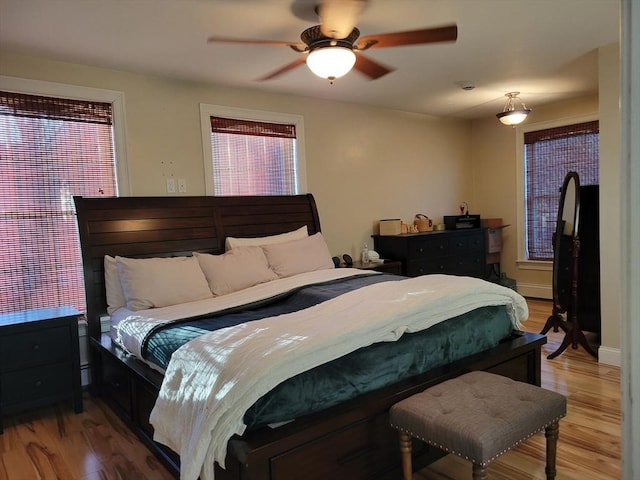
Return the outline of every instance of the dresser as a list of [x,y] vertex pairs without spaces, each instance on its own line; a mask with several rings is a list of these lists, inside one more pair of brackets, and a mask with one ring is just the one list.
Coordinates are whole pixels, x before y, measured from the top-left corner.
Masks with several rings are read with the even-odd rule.
[[32,310],[0,315],[0,432],[2,432],[2,415],[41,406],[68,399],[72,400],[75,413],[83,410],[81,385],[78,331],[78,319],[81,314],[70,306]]
[[437,273],[463,275],[484,278],[487,272],[485,248],[485,229],[481,228],[450,230],[434,232],[403,234],[390,236],[373,235],[374,249],[384,258],[402,261],[402,274],[411,277],[427,274]]

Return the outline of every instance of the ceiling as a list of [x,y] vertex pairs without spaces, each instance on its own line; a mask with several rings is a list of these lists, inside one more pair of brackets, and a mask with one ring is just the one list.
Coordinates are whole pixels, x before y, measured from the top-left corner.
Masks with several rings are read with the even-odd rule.
[[[458,42],[378,49],[367,52],[367,56],[397,70],[377,80],[370,80],[354,70],[333,84],[315,76],[303,65],[273,80],[261,82],[255,80],[294,60],[298,54],[287,47],[206,43],[210,35],[297,42],[302,30],[315,24],[313,10],[315,0],[0,0],[0,48],[7,51],[44,56],[65,61],[240,87],[371,105],[419,113],[470,119],[489,116],[502,110],[507,92],[519,91],[527,106],[534,109],[546,103],[596,93],[598,87],[597,48],[618,41],[619,1],[610,0],[370,0],[356,25],[364,35],[419,29],[457,23]],[[471,90],[463,90],[461,86],[468,83],[476,86]]]

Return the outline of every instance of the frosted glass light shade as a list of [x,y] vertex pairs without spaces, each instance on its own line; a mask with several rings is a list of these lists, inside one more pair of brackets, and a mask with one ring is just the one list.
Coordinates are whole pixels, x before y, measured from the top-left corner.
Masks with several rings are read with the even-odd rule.
[[306,62],[310,70],[317,76],[331,80],[342,77],[350,71],[355,63],[356,58],[354,52],[348,48],[336,46],[329,46],[331,47],[318,48],[311,51],[308,56]]
[[505,125],[512,126],[517,125],[523,122],[526,118],[530,112],[530,109],[526,109],[522,110],[514,110],[500,113],[497,116],[501,123]]
[[510,92],[506,94],[507,100],[502,112],[495,115],[503,125],[512,126],[518,125],[523,122],[531,111],[526,106],[518,96],[520,92]]

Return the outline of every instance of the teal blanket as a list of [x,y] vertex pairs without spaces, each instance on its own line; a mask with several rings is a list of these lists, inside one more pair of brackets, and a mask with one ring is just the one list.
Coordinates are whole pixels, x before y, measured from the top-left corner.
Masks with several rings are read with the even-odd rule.
[[389,385],[493,347],[512,333],[512,325],[505,308],[500,305],[482,308],[448,320],[423,331],[404,335],[396,342],[377,343],[293,377],[282,383],[255,403],[245,414],[244,421],[250,430],[268,424],[295,419],[306,414],[319,411],[360,395]]

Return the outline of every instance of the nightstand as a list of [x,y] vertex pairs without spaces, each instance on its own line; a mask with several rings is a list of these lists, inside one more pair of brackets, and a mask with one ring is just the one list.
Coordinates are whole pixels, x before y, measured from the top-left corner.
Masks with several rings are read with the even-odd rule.
[[17,412],[53,403],[61,400],[72,399],[75,413],[83,411],[80,372],[78,329],[78,319],[81,314],[71,307],[59,307],[26,311],[0,315],[0,434],[2,430],[2,418],[4,414]]
[[386,260],[383,262],[369,262],[364,264],[360,261],[355,261],[351,267],[361,269],[368,270],[373,270],[385,273],[397,275],[401,275],[402,266],[402,262],[393,260]]

